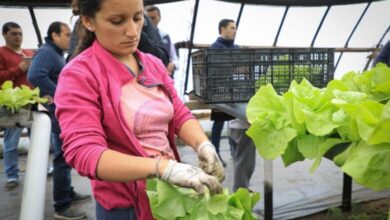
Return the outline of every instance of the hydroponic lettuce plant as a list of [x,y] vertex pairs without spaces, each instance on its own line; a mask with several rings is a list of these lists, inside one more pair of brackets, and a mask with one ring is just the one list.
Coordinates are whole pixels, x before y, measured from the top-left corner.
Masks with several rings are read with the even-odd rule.
[[277,94],[271,84],[262,87],[250,100],[247,107],[247,117],[251,125],[247,132],[254,142],[261,156],[266,159],[274,159],[281,155],[285,166],[306,158],[315,160],[310,170],[313,172],[320,164],[322,158],[328,154],[332,153],[331,159],[358,183],[375,190],[390,189],[390,68],[383,64],[378,64],[376,67],[362,73],[349,72],[340,80],[333,80],[329,82],[326,88],[320,89],[313,86],[304,79],[300,84],[293,80],[288,91],[281,95]]
[[20,108],[24,107],[30,104],[41,103],[43,103],[47,102],[47,98],[40,98],[39,95],[39,88],[31,89],[28,86],[22,85],[19,87],[13,87],[13,82],[11,81],[5,81],[1,87],[0,94],[0,105],[8,110],[12,113],[18,112]]
[[253,220],[258,219],[255,214],[252,213],[253,208],[260,198],[259,193],[249,193],[247,189],[241,188],[231,195],[230,196],[226,188],[222,194],[212,195],[207,193],[203,196],[199,196],[194,190],[175,186],[167,182],[156,179],[147,179],[147,192],[153,216],[156,220],[200,220]]

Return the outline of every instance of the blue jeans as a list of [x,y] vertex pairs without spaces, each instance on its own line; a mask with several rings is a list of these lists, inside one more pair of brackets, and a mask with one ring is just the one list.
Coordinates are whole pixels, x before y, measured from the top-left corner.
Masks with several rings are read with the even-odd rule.
[[19,143],[19,141],[22,131],[23,128],[5,128],[4,131],[4,144],[3,149],[4,163],[4,167],[7,178],[8,179],[18,179],[18,174],[19,170],[18,165],[18,154],[17,150]]
[[54,154],[53,163],[53,169],[54,167],[53,175],[53,190],[54,208],[56,212],[60,212],[68,208],[72,201],[74,194],[73,188],[71,185],[71,167],[66,163],[63,155],[62,146],[62,141],[59,136],[59,133],[55,132],[51,132],[51,140],[53,147]]
[[211,137],[211,141],[214,146],[215,146],[217,154],[219,155],[220,143],[221,135],[225,121],[215,120],[212,126]]
[[137,220],[134,208],[119,208],[111,210],[107,210],[102,207],[97,201],[96,203],[96,219],[99,220]]

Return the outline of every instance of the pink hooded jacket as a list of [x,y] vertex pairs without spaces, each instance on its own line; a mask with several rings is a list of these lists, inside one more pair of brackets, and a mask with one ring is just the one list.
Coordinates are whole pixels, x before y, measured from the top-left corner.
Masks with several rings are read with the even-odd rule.
[[[146,153],[133,133],[128,129],[120,108],[121,87],[133,78],[126,66],[115,58],[96,41],[92,46],[84,51],[71,61],[63,70],[60,75],[55,95],[56,113],[62,131],[61,136],[63,143],[64,156],[68,164],[75,168],[81,175],[88,176],[91,180],[94,196],[99,203],[106,209],[134,207],[138,219],[146,220],[153,219],[145,189],[145,180],[134,181],[123,183],[104,181],[98,180],[96,172],[97,164],[102,153],[107,149],[115,150],[126,154],[147,157]],[[174,135],[178,133],[183,123],[188,120],[194,118],[188,109],[178,97],[174,87],[174,82],[168,75],[162,62],[154,56],[137,51],[136,53],[144,69],[139,73],[138,80],[147,85],[159,85],[172,101],[174,108],[174,116],[169,125],[169,141],[177,160],[180,160],[174,142]]]

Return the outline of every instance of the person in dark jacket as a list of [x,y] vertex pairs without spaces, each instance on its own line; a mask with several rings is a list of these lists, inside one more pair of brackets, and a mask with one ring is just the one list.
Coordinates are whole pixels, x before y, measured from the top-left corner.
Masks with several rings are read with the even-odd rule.
[[153,25],[153,24],[150,19],[147,15],[144,15],[144,25],[142,29],[140,41],[138,47],[138,49],[142,51],[143,52],[152,54],[160,59],[164,64],[167,67],[169,63],[169,54],[165,47],[162,39],[158,32],[158,31]]
[[71,208],[71,203],[89,200],[91,197],[88,195],[81,195],[75,192],[71,184],[71,167],[65,161],[62,149],[62,141],[60,137],[61,130],[57,119],[55,116],[55,106],[53,100],[57,85],[59,75],[65,64],[64,53],[69,47],[69,41],[71,34],[70,29],[67,24],[60,22],[53,22],[49,27],[47,32],[46,43],[40,48],[39,48],[34,56],[28,72],[28,81],[35,86],[40,88],[40,95],[47,98],[49,100],[44,106],[48,111],[51,119],[52,125],[51,140],[54,150],[53,167],[54,165],[53,178],[53,193],[55,214],[53,215],[57,219],[81,219],[87,217],[84,213]]
[[[219,22],[218,30],[220,35],[215,42],[211,45],[211,49],[233,49],[240,47],[234,43],[236,32],[236,25],[234,21],[229,19],[224,19]],[[230,115],[216,109],[212,109],[211,116],[211,120],[214,121],[212,127],[211,136],[211,140],[213,144],[216,148],[218,155],[220,155],[219,150],[220,148],[220,143],[221,135],[224,125],[225,121],[229,121],[235,118]],[[226,162],[219,156],[224,166],[226,166]]]
[[374,64],[375,65],[380,62],[383,63],[387,64],[387,66],[390,66],[390,41],[389,41],[384,45],[386,46],[383,46],[378,55],[375,59]]
[[[229,142],[233,159],[234,172],[233,191],[235,191],[241,188],[249,188],[250,180],[255,168],[256,156],[256,147],[250,137],[246,135],[246,131],[250,126],[247,122],[240,119],[233,119],[233,117],[225,113],[213,110],[211,117],[214,122],[212,129],[212,143],[216,148],[219,155],[220,138],[225,120],[229,120]],[[212,44],[211,48],[218,49],[236,49],[240,47],[234,43],[236,32],[236,24],[233,20],[227,19],[222,19],[219,24],[219,29],[220,37]]]
[[168,73],[173,79],[174,77],[174,71],[178,68],[179,62],[175,46],[171,40],[170,35],[161,30],[158,26],[161,20],[161,12],[159,8],[157,6],[151,5],[152,6],[148,6],[145,8],[148,16],[150,19],[152,23],[158,32],[161,38],[165,48],[169,55],[169,62],[167,66]]

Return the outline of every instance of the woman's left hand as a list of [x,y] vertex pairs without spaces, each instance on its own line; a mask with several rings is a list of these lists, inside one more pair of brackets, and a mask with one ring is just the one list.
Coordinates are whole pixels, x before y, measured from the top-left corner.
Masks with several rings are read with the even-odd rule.
[[199,162],[199,165],[204,172],[210,175],[211,175],[215,176],[221,183],[225,178],[224,169],[222,164],[217,153],[216,152],[214,145],[208,141],[206,141],[199,145],[197,149]]

